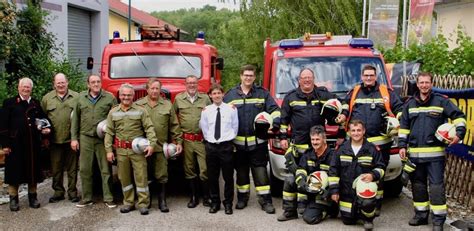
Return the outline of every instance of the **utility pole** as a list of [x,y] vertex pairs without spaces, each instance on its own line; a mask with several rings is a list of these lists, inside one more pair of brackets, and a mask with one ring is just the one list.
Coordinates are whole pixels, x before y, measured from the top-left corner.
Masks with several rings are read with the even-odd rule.
[[128,9],[128,40],[131,40],[131,0],[129,0]]

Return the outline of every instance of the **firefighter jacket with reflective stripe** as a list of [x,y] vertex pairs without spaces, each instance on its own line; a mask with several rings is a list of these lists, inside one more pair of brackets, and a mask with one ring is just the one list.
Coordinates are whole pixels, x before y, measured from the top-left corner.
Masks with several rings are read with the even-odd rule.
[[437,139],[435,135],[437,128],[444,123],[448,122],[447,119],[451,119],[456,128],[456,134],[462,141],[466,132],[466,121],[464,113],[446,97],[437,93],[430,93],[429,97],[424,101],[421,100],[418,91],[414,96],[407,100],[404,107],[400,121],[399,138],[399,147],[404,148],[408,147],[409,157],[413,158],[414,162],[423,161],[439,160],[444,158],[444,150],[445,144]]
[[283,139],[287,138],[287,132],[288,126],[291,126],[291,134],[294,144],[310,144],[310,137],[309,132],[311,127],[317,125],[325,126],[325,119],[321,115],[321,110],[326,100],[338,98],[334,94],[330,93],[325,87],[315,87],[312,93],[307,94],[303,93],[299,87],[287,93],[283,100],[281,112],[281,130]]
[[333,157],[335,152],[334,149],[327,147],[321,157],[317,157],[316,151],[312,148],[307,149],[301,158],[295,175],[297,184],[301,180],[306,180],[307,176],[311,174],[316,171],[324,171],[328,172]]
[[[351,120],[357,119],[363,121],[366,127],[366,137],[380,137],[386,129],[386,120],[384,117],[389,115],[386,108],[385,101],[390,101],[390,108],[393,114],[396,115],[402,111],[403,104],[399,97],[393,91],[389,91],[389,96],[384,96],[381,92],[378,82],[375,86],[369,87],[361,85],[360,89],[357,94],[353,103],[352,111],[350,111],[351,98],[354,93],[354,89],[349,92],[346,97],[343,106],[344,109],[348,109],[346,116]],[[392,140],[387,137],[389,142]]]
[[280,110],[274,99],[270,95],[268,91],[261,87],[254,85],[248,93],[248,94],[243,93],[240,84],[239,85],[229,90],[224,97],[223,101],[237,108],[239,121],[239,127],[237,136],[234,140],[234,143],[239,150],[243,150],[248,148],[257,144],[267,143],[267,140],[264,140],[256,138],[256,133],[254,129],[254,121],[257,114],[265,111],[271,115],[273,119],[273,127],[277,130],[280,126]]
[[357,155],[355,155],[351,146],[351,140],[346,140],[336,152],[332,160],[329,172],[329,189],[331,194],[338,193],[340,194],[342,198],[355,198],[355,192],[352,187],[353,181],[362,174],[367,173],[371,173],[373,176],[373,182],[378,181],[383,178],[386,167],[383,160],[382,155],[377,149],[375,145],[365,140],[364,141]]

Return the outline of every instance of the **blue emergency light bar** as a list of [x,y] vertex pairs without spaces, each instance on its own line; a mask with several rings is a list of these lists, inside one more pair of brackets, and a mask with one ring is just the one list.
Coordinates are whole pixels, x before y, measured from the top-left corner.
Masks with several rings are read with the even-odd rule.
[[300,48],[304,46],[303,42],[299,39],[287,39],[280,41],[279,46],[280,48],[285,49],[293,49]]
[[353,38],[349,41],[349,45],[354,48],[372,48],[374,45],[372,40],[365,38]]

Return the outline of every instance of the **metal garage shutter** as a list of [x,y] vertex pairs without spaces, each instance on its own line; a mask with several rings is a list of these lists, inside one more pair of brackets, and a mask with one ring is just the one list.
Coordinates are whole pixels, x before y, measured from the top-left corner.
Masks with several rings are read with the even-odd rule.
[[86,62],[88,57],[92,56],[91,51],[91,16],[90,12],[74,7],[68,6],[68,53],[70,61],[73,63],[79,62],[81,68],[85,71],[89,72],[86,68]]

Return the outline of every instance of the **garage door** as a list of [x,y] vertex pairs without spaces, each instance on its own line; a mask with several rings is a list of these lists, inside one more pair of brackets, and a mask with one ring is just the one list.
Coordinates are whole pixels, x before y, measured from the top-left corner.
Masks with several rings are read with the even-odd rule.
[[68,53],[70,61],[74,63],[78,62],[83,70],[89,72],[86,68],[86,62],[88,57],[92,56],[91,39],[91,12],[74,7],[68,6]]

